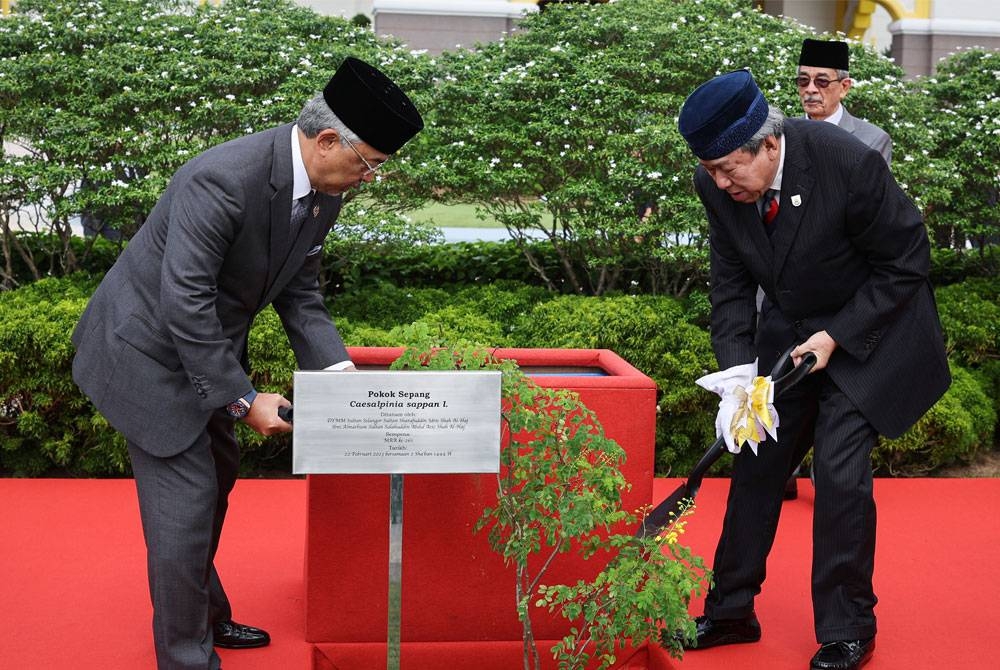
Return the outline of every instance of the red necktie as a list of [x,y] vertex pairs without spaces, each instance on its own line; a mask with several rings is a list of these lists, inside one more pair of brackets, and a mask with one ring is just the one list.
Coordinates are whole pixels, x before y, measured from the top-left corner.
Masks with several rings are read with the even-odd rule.
[[778,213],[779,203],[777,197],[777,191],[772,189],[768,190],[764,198],[762,210],[762,218],[765,224],[771,224]]

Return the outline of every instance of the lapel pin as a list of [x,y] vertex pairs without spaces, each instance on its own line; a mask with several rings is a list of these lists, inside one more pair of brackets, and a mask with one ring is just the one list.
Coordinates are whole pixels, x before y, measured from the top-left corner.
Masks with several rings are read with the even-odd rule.
[[801,195],[797,194],[791,195],[791,204],[795,207],[801,206],[802,200]]
[[319,205],[315,205],[312,209],[312,217],[314,218],[318,217],[318,215],[320,211],[320,207]]

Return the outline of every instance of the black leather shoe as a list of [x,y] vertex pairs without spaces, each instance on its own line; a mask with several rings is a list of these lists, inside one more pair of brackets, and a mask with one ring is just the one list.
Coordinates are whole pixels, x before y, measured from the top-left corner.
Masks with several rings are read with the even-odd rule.
[[823,644],[811,660],[810,670],[859,670],[871,657],[875,648],[875,637],[865,640],[839,641]]
[[797,477],[794,475],[786,481],[783,496],[783,500],[795,500],[798,496]]
[[[761,629],[755,614],[751,613],[748,617],[741,619],[711,619],[706,616],[700,616],[695,619],[696,629],[696,640],[693,644],[686,640],[683,641],[683,645],[686,650],[701,649],[731,644],[756,642],[760,640],[761,634]],[[677,639],[679,634],[673,633],[674,638]],[[662,635],[666,635],[668,631],[663,631]]]
[[213,627],[213,640],[214,646],[229,649],[243,649],[267,646],[270,642],[270,637],[268,633],[261,629],[237,623],[231,620],[215,623]]

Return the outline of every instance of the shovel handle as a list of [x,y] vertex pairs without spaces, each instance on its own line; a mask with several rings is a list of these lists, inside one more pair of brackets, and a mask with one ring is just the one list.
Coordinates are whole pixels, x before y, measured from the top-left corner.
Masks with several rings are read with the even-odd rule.
[[293,408],[291,405],[279,407],[277,411],[278,417],[287,423],[291,424],[293,421]]
[[817,356],[811,352],[807,352],[798,366],[789,367],[792,361],[791,354],[795,347],[794,346],[787,349],[779,358],[771,372],[772,381],[775,386],[775,395],[777,396],[785,390],[794,386],[810,373],[817,362]]

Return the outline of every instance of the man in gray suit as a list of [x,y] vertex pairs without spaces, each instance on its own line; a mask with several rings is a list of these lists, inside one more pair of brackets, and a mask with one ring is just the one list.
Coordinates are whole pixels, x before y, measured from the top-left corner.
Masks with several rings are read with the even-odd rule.
[[[688,96],[679,115],[679,130],[700,162],[693,181],[710,222],[712,344],[721,369],[757,362],[760,370],[770,370],[783,350],[794,344],[794,362],[810,351],[818,360],[809,377],[774,402],[780,421],[776,441],[769,439],[754,452],[744,448],[736,457],[722,533],[714,559],[714,583],[706,599],[705,615],[697,618],[695,649],[758,640],[762,631],[753,609],[764,579],[766,559],[774,540],[786,478],[802,456],[802,445],[814,444],[816,497],[814,517],[812,587],[815,634],[821,646],[810,662],[814,670],[855,670],[872,656],[876,632],[872,579],[875,550],[875,508],[870,456],[880,434],[895,438],[916,422],[948,388],[950,377],[941,329],[929,281],[929,242],[921,216],[896,183],[880,154],[830,124],[787,118],[767,102],[748,71],[736,71],[711,79]],[[766,296],[758,319],[755,297],[759,285]]]
[[[878,126],[852,116],[841,103],[854,83],[849,74],[849,49],[846,42],[813,40],[806,38],[801,46],[796,83],[803,109],[809,119],[831,123],[838,126],[881,154],[887,163],[891,165],[892,144],[890,136]],[[797,467],[786,483],[784,497],[787,501],[798,497],[797,478],[801,468]]]
[[221,662],[213,647],[242,648],[265,646],[271,640],[264,630],[237,623],[213,563],[230,494],[238,474],[240,456],[233,425],[240,420],[264,436],[291,430],[276,411],[290,402],[276,393],[257,393],[249,377],[247,340],[255,316],[269,304],[277,311],[301,369],[353,369],[350,358],[325,306],[318,279],[323,243],[339,213],[342,192],[372,180],[375,170],[423,127],[422,119],[407,96],[377,68],[348,57],[320,94],[308,101],[295,122],[212,147],[180,168],[145,222],[96,290],[74,332],[73,379],[112,425],[126,437],[136,484],[145,540],[157,662],[160,670],[216,670]]
[[882,155],[887,164],[891,164],[892,144],[890,136],[879,127],[851,115],[842,104],[853,84],[849,71],[849,49],[846,42],[814,40],[806,38],[801,47],[796,83],[804,112],[809,119],[829,122],[842,128]]

